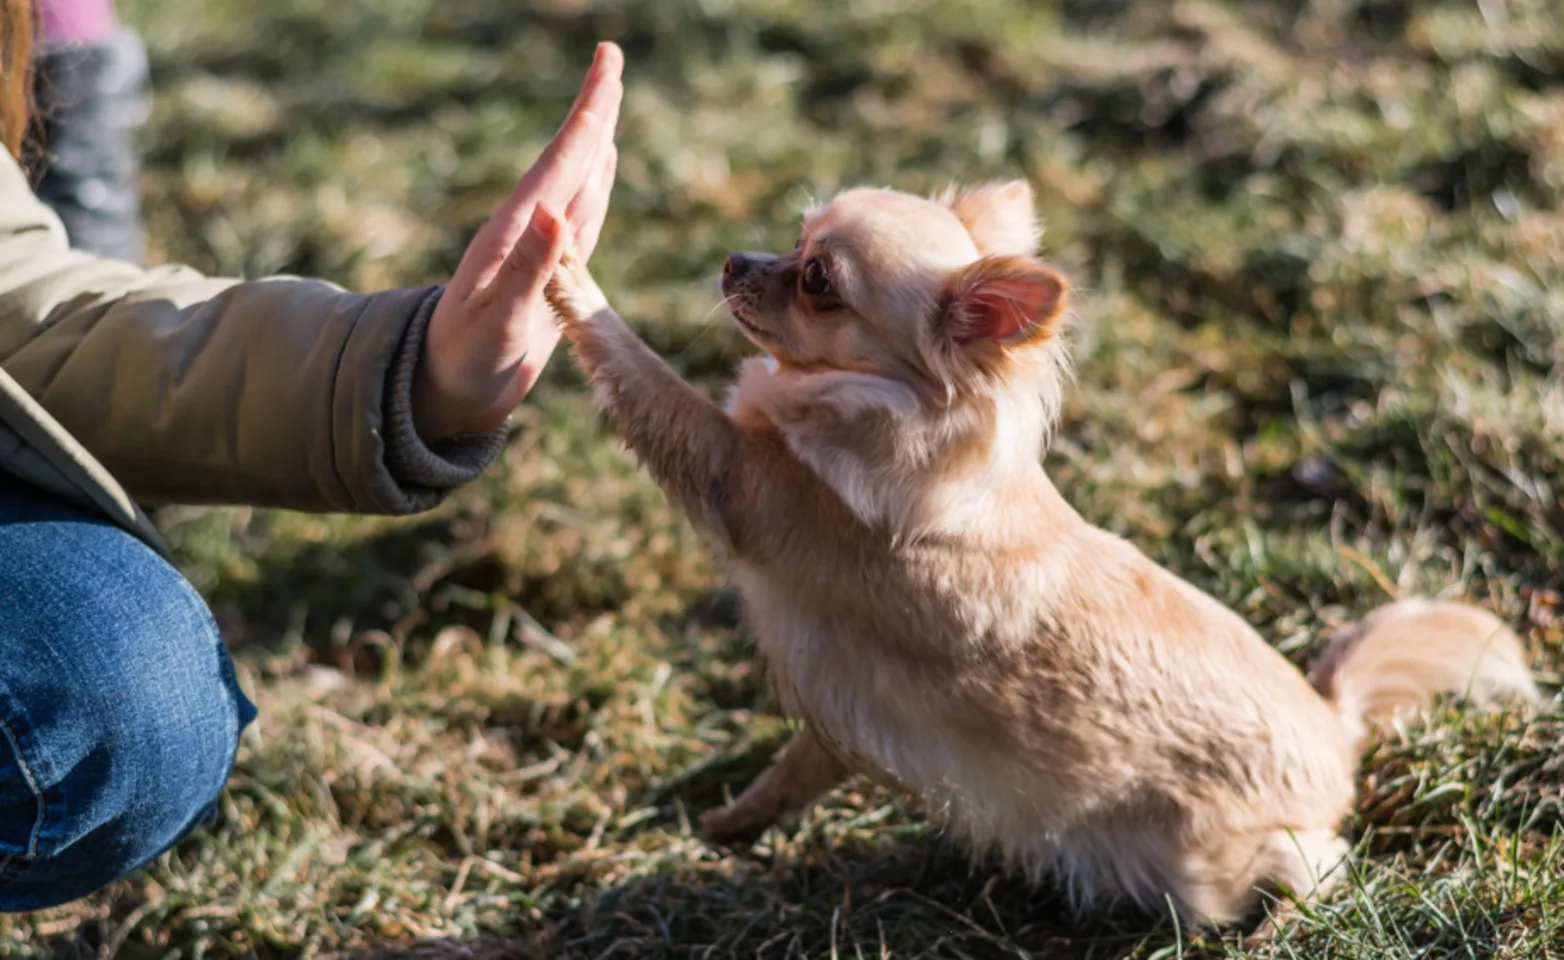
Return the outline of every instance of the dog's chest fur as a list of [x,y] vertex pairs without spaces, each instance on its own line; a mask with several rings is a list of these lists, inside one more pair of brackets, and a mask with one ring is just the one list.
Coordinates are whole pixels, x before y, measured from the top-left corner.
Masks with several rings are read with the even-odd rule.
[[1081,811],[1071,809],[1089,794],[1075,782],[1084,771],[1078,756],[1089,748],[1075,731],[1061,724],[1052,737],[1036,737],[1037,728],[1055,710],[1061,719],[1075,714],[1085,689],[1083,664],[1051,663],[1036,647],[1035,626],[1045,617],[1046,595],[1026,589],[1028,580],[1040,580],[1040,571],[1004,572],[974,557],[859,557],[853,569],[776,570],[740,560],[733,566],[766,671],[784,706],[854,769],[899,783],[921,797],[932,816],[982,847],[1005,837],[1051,835]]

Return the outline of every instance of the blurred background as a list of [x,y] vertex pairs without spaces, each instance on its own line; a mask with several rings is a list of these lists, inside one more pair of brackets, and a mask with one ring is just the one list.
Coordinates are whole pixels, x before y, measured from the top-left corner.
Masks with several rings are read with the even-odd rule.
[[[593,271],[623,314],[688,378],[717,391],[747,347],[716,306],[715,273],[730,250],[791,248],[802,208],[842,187],[870,182],[918,192],[988,177],[1028,177],[1046,222],[1043,253],[1076,281],[1078,379],[1047,466],[1074,506],[1239,611],[1301,664],[1332,628],[1398,592],[1441,591],[1489,605],[1524,633],[1544,680],[1558,681],[1564,577],[1564,382],[1564,11],[1555,0],[955,0],[951,2],[347,0],[131,0],[120,7],[149,49],[153,102],[140,136],[148,257],[222,274],[309,273],[360,289],[439,282],[563,117],[597,40],[617,40],[628,55],[619,183]],[[897,793],[857,783],[749,850],[713,849],[691,834],[690,819],[765,767],[786,730],[758,675],[724,574],[612,438],[563,353],[525,406],[501,467],[429,516],[392,521],[241,510],[169,509],[158,516],[185,569],[212,602],[263,717],[247,740],[219,822],[140,875],[82,906],[0,922],[0,954],[17,957],[568,956],[1081,956],[1246,955],[1129,911],[1071,919],[1058,892],[970,868]],[[1525,956],[1562,938],[1560,710],[1536,719],[1439,717],[1374,749],[1355,832],[1370,863],[1353,884],[1259,956]]]

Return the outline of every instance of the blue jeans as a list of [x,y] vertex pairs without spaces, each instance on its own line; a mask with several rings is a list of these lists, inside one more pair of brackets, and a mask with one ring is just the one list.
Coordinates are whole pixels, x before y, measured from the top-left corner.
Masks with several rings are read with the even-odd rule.
[[215,813],[217,797],[232,768],[240,732],[256,713],[235,681],[231,662],[203,600],[176,570],[131,534],[0,473],[0,912],[34,910],[75,900],[143,866]]

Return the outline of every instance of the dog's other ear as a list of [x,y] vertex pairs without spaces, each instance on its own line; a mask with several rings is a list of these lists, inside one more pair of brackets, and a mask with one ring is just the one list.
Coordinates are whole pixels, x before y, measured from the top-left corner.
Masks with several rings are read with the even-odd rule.
[[1025,179],[983,184],[946,195],[946,202],[968,231],[980,253],[985,256],[1005,255],[1014,256],[1027,256],[1035,253],[1041,237],[1041,227],[1036,215],[1032,189]]
[[1032,257],[1012,256],[990,256],[963,268],[947,284],[943,307],[936,321],[938,333],[952,342],[963,345],[984,342],[1013,346],[1051,336],[1065,307],[1070,285],[1063,275]]

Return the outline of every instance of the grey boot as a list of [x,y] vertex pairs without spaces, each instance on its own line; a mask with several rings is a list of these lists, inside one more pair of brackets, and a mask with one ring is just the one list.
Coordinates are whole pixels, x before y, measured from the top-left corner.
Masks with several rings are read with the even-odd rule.
[[44,136],[42,176],[37,185],[38,195],[61,216],[73,247],[105,257],[143,263],[145,252],[138,186],[139,163],[133,135],[146,118],[149,106],[149,76],[146,52],[137,33],[124,27],[102,44],[61,46],[38,51],[36,97]]

